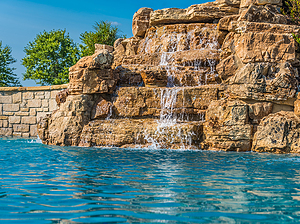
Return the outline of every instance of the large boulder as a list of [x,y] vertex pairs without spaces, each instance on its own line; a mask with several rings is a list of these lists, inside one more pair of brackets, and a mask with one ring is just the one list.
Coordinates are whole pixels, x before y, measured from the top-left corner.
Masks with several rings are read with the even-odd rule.
[[250,123],[249,118],[249,109],[248,105],[244,102],[237,100],[220,100],[216,101],[212,101],[209,106],[206,113],[206,121],[203,126],[204,140],[202,144],[202,148],[209,150],[236,151],[250,151],[251,147],[253,127]]
[[228,93],[232,98],[249,99],[253,99],[261,101],[271,101],[292,106],[293,106],[294,99],[298,86],[298,75],[297,70],[292,67],[290,63],[286,62],[278,64],[270,63],[249,63],[237,71],[235,75],[232,76],[225,81],[228,85]]
[[239,10],[238,8],[223,3],[213,2],[208,2],[208,3],[192,5],[186,9],[170,8],[158,10],[152,12],[150,18],[150,26],[154,26],[170,24],[189,23],[197,22],[200,23],[208,23],[212,22],[217,21],[223,17],[231,15],[238,14]]
[[247,9],[243,11],[240,15],[239,21],[259,22],[269,23],[280,24],[287,24],[287,17],[281,14],[279,9],[275,6],[271,5],[262,6],[250,5]]
[[58,107],[60,107],[60,104],[64,103],[64,101],[65,103],[68,95],[69,95],[69,91],[68,89],[64,89],[57,93],[56,98],[56,102]]
[[198,122],[183,122],[175,124],[171,126],[160,126],[159,120],[153,119],[110,119],[108,120],[95,120],[88,123],[84,128],[81,135],[79,146],[90,147],[112,146],[117,147],[147,147],[180,149],[187,148],[199,149],[199,144],[202,138],[202,124]]
[[[291,83],[295,82],[297,84],[298,75],[296,70],[292,68],[292,65],[296,65],[299,63],[297,49],[297,44],[294,39],[292,33],[298,33],[300,27],[298,26],[251,22],[243,21],[232,21],[229,26],[229,31],[231,31],[226,37],[222,46],[221,59],[222,59],[216,68],[221,79],[226,83],[230,85],[239,84],[253,84],[253,80],[249,83],[248,77],[246,81],[244,74],[248,74],[260,73],[269,70],[268,75],[266,76],[270,85],[274,84],[276,89],[279,84],[272,83],[275,76],[278,76],[278,81],[280,74],[288,74],[284,75],[289,81]],[[261,85],[258,89],[254,86],[251,87],[253,92],[262,92]],[[234,91],[235,86],[232,88],[228,87]],[[235,92],[240,92],[237,88]],[[292,92],[289,97],[294,94]],[[262,66],[265,69],[261,70]],[[260,68],[257,70],[253,69]]]
[[218,95],[221,90],[221,86],[214,86],[210,87],[206,86],[202,86],[198,87],[185,87],[168,89],[170,88],[152,88],[142,87],[138,88],[134,87],[128,88],[120,88],[118,92],[118,96],[114,102],[114,108],[116,116],[129,118],[134,117],[146,117],[150,116],[155,117],[159,117],[166,112],[175,116],[179,117],[181,116],[186,119],[192,119],[201,120],[204,112],[207,108],[210,102],[218,99]]
[[297,61],[296,50],[296,46],[295,41],[292,34],[280,34],[265,32],[258,33],[254,32],[246,32],[248,33],[236,34],[234,37],[234,48],[237,56],[241,59],[243,63],[258,62],[275,62],[279,63],[283,61],[289,61],[293,63]]
[[150,8],[141,8],[134,14],[132,24],[132,32],[134,36],[139,37],[144,37],[146,32],[149,27],[150,19],[150,13],[154,10]]
[[286,153],[300,153],[300,118],[293,113],[295,112],[279,112],[275,114],[271,114],[263,119],[260,124],[257,128],[257,131],[254,136],[252,150],[258,152]]
[[254,32],[258,33],[263,32],[273,33],[280,34],[289,34],[293,33],[295,34],[300,32],[300,26],[294,25],[276,24],[260,22],[239,21],[231,21],[228,26],[228,30],[231,32],[237,33],[238,34],[250,32]]
[[93,95],[69,95],[64,103],[61,104],[59,109],[53,112],[51,116],[47,116],[40,121],[38,125],[38,134],[44,144],[56,145],[77,146],[79,142],[82,129],[88,123],[90,119],[91,109],[93,105]]
[[73,66],[69,70],[69,78],[70,80],[68,89],[70,94],[81,94],[104,93],[112,93],[115,88],[116,84],[117,84],[118,78],[113,72],[111,68],[113,61],[113,54],[106,49],[102,49],[104,50],[99,50],[91,56],[87,56],[82,58]]

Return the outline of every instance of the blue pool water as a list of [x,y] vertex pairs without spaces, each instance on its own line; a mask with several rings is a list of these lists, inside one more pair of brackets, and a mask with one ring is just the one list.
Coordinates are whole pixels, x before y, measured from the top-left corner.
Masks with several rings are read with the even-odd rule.
[[300,221],[300,157],[296,155],[282,155],[247,153],[233,153],[192,151],[108,149],[46,146],[32,140],[20,139],[0,139],[0,223],[110,223],[261,223],[291,223]]

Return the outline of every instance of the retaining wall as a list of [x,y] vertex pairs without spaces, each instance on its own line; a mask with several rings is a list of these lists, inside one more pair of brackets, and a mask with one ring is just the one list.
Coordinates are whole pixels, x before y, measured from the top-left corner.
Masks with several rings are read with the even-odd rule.
[[69,84],[49,86],[31,87],[0,87],[0,136],[8,136],[31,137],[37,137],[37,123],[40,117],[44,116],[48,113],[51,113],[52,111],[57,109],[57,105],[55,99],[57,93],[63,89],[67,89],[68,85]]

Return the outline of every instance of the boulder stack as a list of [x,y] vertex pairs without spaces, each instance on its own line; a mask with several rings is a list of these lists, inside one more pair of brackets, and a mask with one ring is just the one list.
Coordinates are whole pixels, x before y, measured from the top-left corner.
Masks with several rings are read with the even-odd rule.
[[134,14],[132,25],[133,37],[126,39],[118,39],[113,46],[97,45],[94,55],[80,59],[77,64],[70,68],[70,84],[67,92],[61,92],[57,99],[60,108],[50,116],[42,119],[39,126],[39,134],[44,144],[105,147],[109,146],[124,147],[181,148],[232,151],[250,151],[282,153],[299,152],[298,142],[300,130],[300,100],[296,98],[299,84],[298,66],[300,66],[299,46],[292,35],[299,33],[300,26],[291,25],[287,17],[280,13],[281,0],[216,0],[218,1],[192,5],[186,9],[168,8],[154,11],[150,8],[141,8]]

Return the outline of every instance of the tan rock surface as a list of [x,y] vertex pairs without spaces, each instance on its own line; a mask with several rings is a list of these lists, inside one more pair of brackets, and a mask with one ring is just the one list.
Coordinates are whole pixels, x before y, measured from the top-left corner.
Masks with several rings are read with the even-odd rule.
[[149,27],[150,19],[150,13],[154,10],[150,8],[141,8],[134,14],[132,24],[132,32],[134,36],[143,37],[144,37],[146,32]]
[[297,59],[295,48],[295,41],[292,34],[278,34],[265,32],[261,33],[247,32],[248,33],[236,34],[234,37],[234,46],[237,56],[241,59],[243,63],[258,62],[279,62],[286,61],[295,62]]
[[252,150],[258,152],[286,153],[292,153],[290,152],[299,153],[300,151],[300,144],[299,140],[300,134],[299,123],[300,125],[300,118],[296,116],[293,112],[277,112],[279,113],[269,115],[263,119],[257,129],[257,131],[254,136]]
[[226,6],[230,6],[239,8],[240,6],[241,0],[216,0],[215,2],[217,3],[219,7]]
[[95,53],[97,54],[101,54],[102,50],[108,50],[108,52],[112,53],[114,51],[114,47],[109,45],[101,44],[95,44]]
[[204,139],[205,139],[202,145],[204,149],[212,150],[233,151],[250,151],[251,147],[252,135],[253,126],[249,123],[249,109],[247,104],[241,101],[235,100],[236,101],[221,100],[216,101],[212,101],[207,110],[206,115],[206,121],[203,126]]
[[275,64],[267,63],[251,63],[247,64],[243,67],[237,71],[235,75],[231,77],[226,81],[229,85],[227,90],[229,95],[233,98],[247,99],[251,99],[261,101],[271,101],[289,105],[293,106],[294,100],[287,100],[294,98],[297,90],[298,82],[298,76],[297,71],[290,65],[292,64],[286,62],[286,63]]
[[[203,112],[212,100],[217,100],[219,91],[222,88],[218,85],[209,87],[205,86],[197,87],[185,87],[169,89],[167,88],[152,88],[142,87],[138,88],[134,87],[128,88],[120,88],[118,92],[118,96],[114,102],[115,112],[118,117],[135,117],[150,116],[159,117],[161,114],[162,105],[170,103],[171,107],[164,108],[175,114],[185,117],[189,115],[191,119],[201,120],[203,116]],[[175,97],[173,102],[171,97]]]
[[186,9],[169,8],[167,9],[157,10],[152,12],[150,18],[150,26],[154,26],[170,24],[188,23],[195,22],[202,22],[202,23],[215,21],[225,16],[233,15],[238,13],[238,8],[233,7],[228,5],[220,4],[220,5],[216,2],[206,2],[208,3],[192,5]]
[[279,24],[275,24],[259,22],[238,21],[237,21],[231,21],[228,28],[230,32],[234,32],[240,34],[240,33],[253,32],[267,32],[271,33],[284,34],[299,33],[300,31],[300,26],[292,25]]
[[64,89],[66,90],[63,90],[57,93],[56,98],[56,102],[58,106],[59,107],[61,103],[67,102],[66,101],[66,99],[69,94],[69,90],[68,89]]
[[111,102],[106,100],[101,96],[99,96],[98,99],[94,99],[95,103],[91,112],[91,119],[95,119],[108,118],[109,115],[112,115],[112,108],[113,106]]
[[113,55],[109,51],[105,49],[97,52],[91,56],[84,57],[79,60],[76,64],[70,68],[69,79],[70,79],[69,86],[68,91],[69,89],[70,94],[81,94],[104,93],[110,93],[114,90],[117,83],[118,77],[114,75],[113,71],[110,67],[113,61]]
[[180,123],[170,126],[159,127],[159,123],[158,120],[152,119],[112,119],[108,120],[97,120],[89,122],[83,129],[79,146],[87,146],[85,147],[96,146],[100,147],[103,146],[115,146],[119,147],[125,145],[132,145],[136,147],[140,147],[140,145],[147,145],[153,148],[170,148],[177,149],[184,148],[187,146],[193,146],[199,149],[199,143],[202,137],[202,123],[194,122],[185,123],[187,122]]
[[297,99],[294,103],[294,111],[295,115],[299,116],[300,118],[300,103],[299,96],[300,98],[299,92],[297,95]]
[[237,21],[238,20],[240,16],[238,15],[232,15],[230,16],[226,16],[220,19],[218,25],[218,29],[221,30],[229,31],[229,29],[231,22]]
[[241,8],[247,8],[251,5],[270,5],[281,6],[282,4],[282,0],[241,0],[240,7]]
[[287,18],[283,15],[280,13],[279,9],[275,6],[270,5],[262,6],[250,5],[247,9],[243,11],[240,15],[239,21],[259,22],[279,24],[287,24]]
[[66,145],[77,146],[79,142],[79,138],[84,125],[88,123],[90,119],[91,110],[93,103],[91,95],[69,95],[65,103],[61,104],[60,108],[52,113],[51,116],[47,116],[40,121],[38,125],[38,133],[40,137],[44,144],[57,145]]

